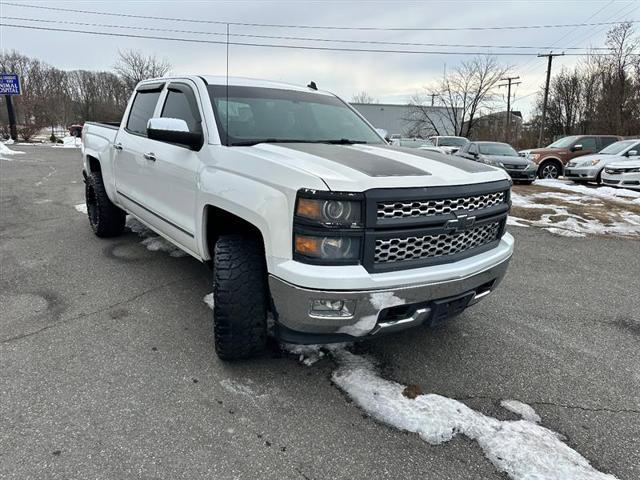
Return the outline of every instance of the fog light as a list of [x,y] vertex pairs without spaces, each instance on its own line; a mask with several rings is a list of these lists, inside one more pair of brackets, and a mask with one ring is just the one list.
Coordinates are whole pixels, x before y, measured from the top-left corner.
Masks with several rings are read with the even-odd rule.
[[356,301],[354,300],[343,300],[321,299],[314,299],[311,303],[310,315],[322,317],[352,317],[355,311]]

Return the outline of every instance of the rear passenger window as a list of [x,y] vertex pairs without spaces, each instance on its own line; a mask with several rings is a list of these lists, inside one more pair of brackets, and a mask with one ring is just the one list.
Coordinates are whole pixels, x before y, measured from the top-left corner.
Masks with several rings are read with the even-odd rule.
[[606,147],[611,144],[617,141],[618,141],[618,139],[613,137],[601,137],[602,148]]
[[596,138],[594,137],[585,137],[578,141],[577,144],[581,144],[584,151],[585,150],[594,151],[594,153],[597,149]]
[[152,117],[161,92],[159,88],[158,90],[146,90],[138,91],[133,102],[127,123],[126,129],[130,132],[146,136],[147,122]]
[[170,87],[162,110],[161,117],[183,119],[187,124],[190,132],[202,132],[201,120],[195,98],[190,89],[182,86],[178,88]]

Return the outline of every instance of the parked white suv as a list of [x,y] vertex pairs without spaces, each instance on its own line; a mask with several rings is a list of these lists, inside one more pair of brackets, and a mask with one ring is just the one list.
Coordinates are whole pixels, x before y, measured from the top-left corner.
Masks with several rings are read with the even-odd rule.
[[188,253],[213,267],[215,347],[221,359],[235,359],[259,354],[266,346],[268,313],[274,316],[276,337],[289,342],[308,343],[347,341],[422,324],[436,324],[458,313],[494,290],[504,275],[513,250],[513,238],[504,230],[510,203],[510,181],[506,173],[479,163],[426,151],[390,147],[354,109],[333,94],[309,88],[255,80],[198,76],[154,79],[138,84],[119,126],[87,122],[82,135],[88,216],[92,229],[101,238],[123,233],[127,212]]

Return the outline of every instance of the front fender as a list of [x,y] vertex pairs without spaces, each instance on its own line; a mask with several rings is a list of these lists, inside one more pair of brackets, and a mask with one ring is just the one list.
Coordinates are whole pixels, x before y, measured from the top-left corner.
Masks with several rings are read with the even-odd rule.
[[222,209],[243,219],[259,229],[264,241],[267,264],[270,271],[276,262],[292,258],[292,220],[297,188],[277,187],[227,171],[206,168],[200,175],[199,180],[200,186],[199,190],[198,209],[201,218],[197,226],[198,246],[204,260],[211,259],[206,240],[206,223],[204,218],[207,204]]

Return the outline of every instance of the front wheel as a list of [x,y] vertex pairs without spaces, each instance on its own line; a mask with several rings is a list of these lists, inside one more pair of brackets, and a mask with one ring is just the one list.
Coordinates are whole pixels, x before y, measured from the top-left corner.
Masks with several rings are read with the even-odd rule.
[[111,202],[106,192],[101,174],[97,171],[87,176],[85,183],[85,191],[87,211],[90,224],[96,236],[105,238],[117,236],[123,233],[126,219],[126,213]]
[[223,360],[243,359],[262,355],[266,349],[267,339],[267,317],[269,297],[264,249],[261,241],[254,236],[233,234],[221,236],[216,243],[214,261],[214,340],[217,356]]
[[553,161],[547,161],[542,164],[539,169],[538,174],[539,178],[544,179],[557,179],[561,174],[562,168],[559,162]]

